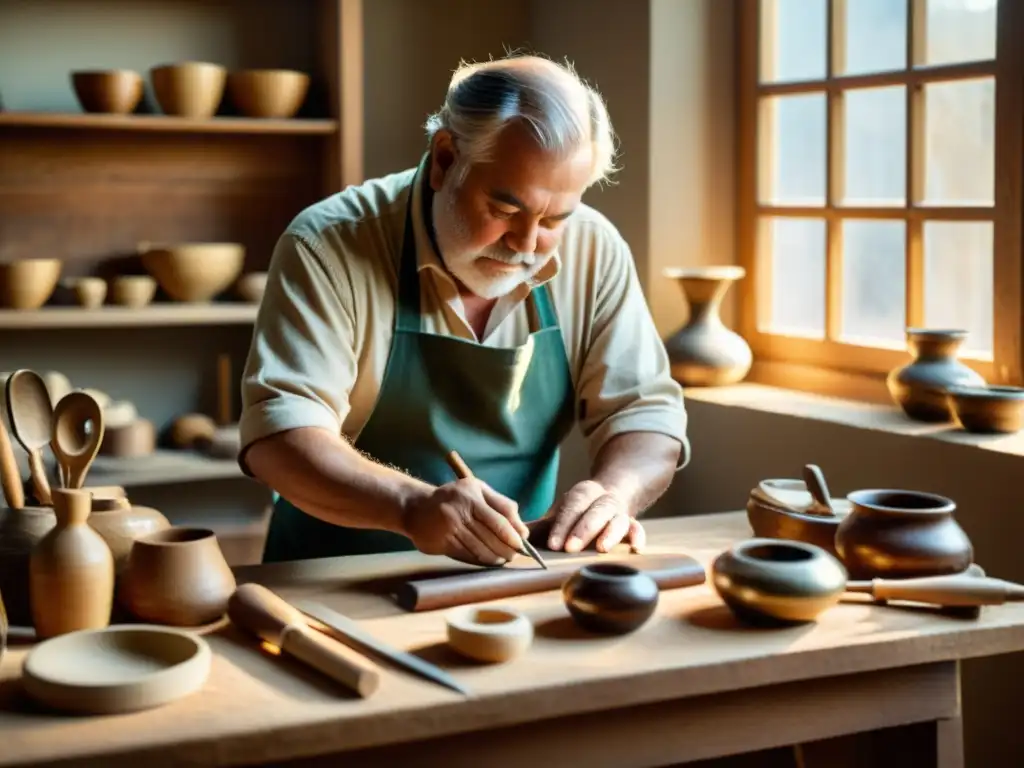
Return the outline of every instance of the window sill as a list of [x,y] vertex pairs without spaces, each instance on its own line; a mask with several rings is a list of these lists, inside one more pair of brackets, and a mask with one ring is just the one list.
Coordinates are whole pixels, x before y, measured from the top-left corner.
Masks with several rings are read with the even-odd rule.
[[840,425],[904,436],[938,440],[952,444],[1004,454],[1024,456],[1024,432],[1008,435],[985,435],[966,432],[954,424],[930,424],[909,420],[896,405],[826,395],[748,381],[735,385],[711,388],[686,388],[683,393],[686,400],[728,407],[745,408],[762,412],[833,423]]

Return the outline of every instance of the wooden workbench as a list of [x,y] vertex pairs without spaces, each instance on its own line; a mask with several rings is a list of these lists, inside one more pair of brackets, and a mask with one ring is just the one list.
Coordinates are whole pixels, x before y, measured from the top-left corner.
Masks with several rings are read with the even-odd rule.
[[[117,766],[294,765],[581,766],[663,766],[799,744],[782,752],[787,761],[797,752],[802,765],[886,765],[894,743],[906,748],[899,765],[961,766],[958,659],[1024,650],[1024,605],[985,608],[977,620],[953,619],[930,610],[877,606],[860,600],[836,606],[812,626],[757,631],[739,627],[708,585],[663,593],[656,616],[636,634],[617,638],[588,637],[570,621],[557,591],[508,600],[535,620],[537,636],[529,654],[507,665],[483,666],[461,662],[446,649],[442,613],[404,614],[382,592],[381,577],[458,564],[408,553],[381,556],[238,568],[239,581],[260,581],[285,597],[312,596],[360,621],[374,635],[444,666],[475,692],[470,699],[386,665],[381,688],[369,700],[356,699],[287,660],[262,650],[228,625],[208,634],[216,656],[206,689],[192,697],[155,710],[124,716],[81,719],[31,712],[17,683],[25,647],[11,647],[0,666],[0,765],[88,765]],[[687,551],[707,564],[728,544],[751,535],[742,512],[648,522],[650,551]]]

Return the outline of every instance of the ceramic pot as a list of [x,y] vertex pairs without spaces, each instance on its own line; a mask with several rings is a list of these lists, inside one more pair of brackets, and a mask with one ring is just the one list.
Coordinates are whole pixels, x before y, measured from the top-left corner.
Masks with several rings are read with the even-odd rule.
[[822,548],[803,542],[756,538],[739,543],[719,555],[712,563],[712,584],[723,601],[741,622],[756,625],[782,625],[812,622],[825,610],[837,603],[845,590],[847,573],[842,564]]
[[639,628],[652,616],[658,603],[659,591],[657,584],[650,576],[634,568],[622,564],[599,563],[583,566],[563,584],[562,593],[564,602],[574,620],[582,627],[593,632],[605,634],[626,634]]
[[838,553],[835,548],[835,535],[840,525],[848,514],[851,504],[842,500],[834,500],[835,515],[828,516],[813,514],[786,508],[778,503],[773,503],[758,489],[752,489],[746,507],[748,521],[755,537],[805,542],[820,547],[833,556],[838,558]]
[[114,557],[116,573],[120,574],[126,565],[128,556],[135,540],[156,532],[169,529],[171,525],[165,516],[155,509],[148,507],[131,505],[126,499],[94,499],[92,513],[89,519],[89,525],[102,536],[110,548]]
[[0,508],[0,591],[5,601],[8,620],[12,626],[32,627],[31,605],[29,590],[29,563],[31,554],[36,545],[55,526],[56,520],[52,507],[27,507],[16,509]]
[[1024,388],[1005,386],[983,386],[977,387],[953,386],[948,389],[950,406],[958,423],[965,431],[984,434],[1015,433],[1024,428]]
[[213,531],[199,528],[173,527],[138,539],[134,542],[121,577],[118,593],[118,602],[138,619],[154,623],[194,627],[217,620],[225,614],[228,601],[236,586],[235,577],[227,563]]
[[745,275],[744,268],[733,266],[718,266],[701,268],[676,268],[665,270],[664,276],[677,280],[689,304],[691,316],[684,326],[666,339],[665,344],[671,364],[672,377],[685,386],[718,386],[738,382],[746,376],[752,364],[752,352],[746,341],[739,335],[725,326],[720,317],[721,302],[732,283]]
[[986,382],[981,376],[956,358],[957,352],[968,334],[963,330],[944,330],[909,328],[906,332],[908,349],[913,357],[911,362],[890,372],[887,377],[887,388],[894,401],[910,419],[928,422],[945,422],[954,419],[948,398],[948,389],[953,386],[985,386]]
[[956,506],[951,499],[935,494],[914,491],[885,489],[867,489],[853,492],[846,497],[852,502],[851,511],[836,532],[836,548],[852,579],[891,578],[908,578],[959,573],[965,571],[973,561],[973,545],[954,517]]
[[55,488],[52,492],[56,521],[54,526],[36,545],[31,554],[29,581],[32,618],[37,639],[45,639],[80,630],[102,628],[109,625],[113,606],[114,588],[114,559],[109,547],[101,536],[87,524],[91,509],[91,498],[87,491]]

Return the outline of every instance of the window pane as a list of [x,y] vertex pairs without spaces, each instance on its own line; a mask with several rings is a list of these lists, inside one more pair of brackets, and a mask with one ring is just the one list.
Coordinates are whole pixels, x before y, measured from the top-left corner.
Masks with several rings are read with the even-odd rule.
[[767,133],[761,145],[767,156],[763,158],[759,167],[768,173],[768,179],[761,179],[762,201],[776,204],[807,205],[824,205],[826,190],[827,139],[826,134],[826,97],[822,94],[769,97],[764,100],[762,129]]
[[994,59],[996,50],[997,0],[926,0],[926,11],[924,15],[925,49],[923,53],[923,65],[940,65]]
[[824,79],[826,75],[826,53],[827,29],[826,0],[760,0],[760,37],[762,50],[761,77],[762,82],[771,82]]
[[905,86],[881,88],[859,89],[846,92],[844,96],[845,130],[844,174],[845,180],[844,205],[904,205],[906,193],[906,95]]
[[841,334],[844,340],[855,341],[871,345],[888,344],[902,346],[905,338],[905,223],[901,221],[879,221],[847,220],[842,223],[843,250],[842,289],[843,293]]
[[825,286],[826,232],[824,220],[797,218],[774,218],[767,221],[765,245],[768,249],[771,264],[770,297],[771,310],[767,331],[776,333],[823,338],[825,330]]
[[987,356],[992,353],[994,313],[993,304],[993,226],[991,222],[925,222],[924,227],[924,302],[925,324],[932,327],[963,328],[969,333],[962,352]]
[[992,205],[994,201],[994,138],[995,84],[992,78],[926,84],[924,88],[925,134],[924,163],[924,203],[935,205]]
[[845,5],[845,65],[841,67],[841,74],[860,74],[901,69],[906,68],[907,50],[907,3],[902,0],[846,0],[839,8]]

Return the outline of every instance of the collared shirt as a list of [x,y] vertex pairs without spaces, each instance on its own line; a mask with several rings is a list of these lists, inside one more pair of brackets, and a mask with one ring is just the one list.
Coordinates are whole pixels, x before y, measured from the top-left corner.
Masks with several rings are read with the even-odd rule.
[[261,438],[298,427],[322,427],[355,442],[374,409],[383,379],[393,335],[398,276],[407,204],[412,194],[413,227],[421,286],[422,331],[462,338],[495,347],[521,346],[532,332],[528,296],[533,287],[549,285],[575,388],[577,422],[593,461],[601,447],[614,435],[635,431],[658,432],[678,439],[683,446],[678,467],[688,464],[687,418],[681,388],[671,377],[668,358],[643,295],[630,249],[613,224],[593,208],[581,203],[566,222],[558,250],[532,280],[496,303],[482,338],[477,339],[464,314],[456,285],[434,248],[422,216],[420,169],[414,168],[348,188],[304,210],[291,223],[275,247],[243,377],[240,463],[245,472],[245,449]]

